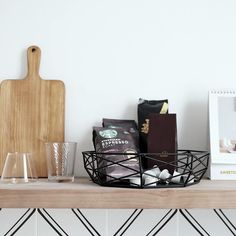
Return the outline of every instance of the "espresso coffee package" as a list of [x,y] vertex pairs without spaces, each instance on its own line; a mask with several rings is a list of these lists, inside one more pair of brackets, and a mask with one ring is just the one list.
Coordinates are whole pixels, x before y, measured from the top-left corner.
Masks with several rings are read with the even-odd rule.
[[[136,175],[139,171],[140,168],[138,159],[133,154],[138,153],[138,149],[137,144],[134,138],[130,133],[130,132],[122,128],[93,127],[93,139],[94,145],[96,152],[101,153],[108,153],[106,154],[98,154],[98,166],[101,170],[101,174],[108,180],[119,180],[119,178],[124,178],[130,175]],[[119,154],[113,154],[117,152]]]
[[176,162],[177,142],[177,133],[176,114],[150,114],[149,119],[149,132],[147,142],[148,140],[148,153],[158,153],[158,155],[153,155],[152,158],[147,160],[147,168],[152,168],[156,165],[161,169],[159,170],[167,169],[172,175],[176,167]]
[[142,153],[146,153],[147,151],[147,138],[149,130],[149,115],[153,113],[158,114],[167,114],[168,112],[168,101],[167,99],[163,100],[147,100],[139,98],[138,111],[138,120],[139,140],[139,144],[140,150]]
[[135,120],[117,119],[113,119],[103,118],[103,127],[112,128],[122,128],[130,133],[133,137],[134,145],[137,147],[139,147],[139,137],[138,128],[136,123]]

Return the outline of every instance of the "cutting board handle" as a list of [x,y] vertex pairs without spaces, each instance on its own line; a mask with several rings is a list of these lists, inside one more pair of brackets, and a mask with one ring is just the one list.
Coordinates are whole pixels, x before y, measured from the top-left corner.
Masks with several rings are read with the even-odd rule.
[[27,51],[28,68],[28,72],[27,79],[31,79],[35,77],[39,77],[39,68],[40,64],[41,52],[40,48],[37,46],[30,46]]

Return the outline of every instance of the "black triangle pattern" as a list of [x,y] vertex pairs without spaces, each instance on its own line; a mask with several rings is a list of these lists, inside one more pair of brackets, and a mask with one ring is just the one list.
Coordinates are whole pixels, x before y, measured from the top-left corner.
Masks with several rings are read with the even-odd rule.
[[15,222],[12,226],[4,235],[5,236],[11,236],[16,234],[21,227],[23,227],[26,222],[31,218],[34,213],[35,213],[36,209],[30,209],[26,210],[24,214]]
[[177,211],[176,209],[174,210],[175,209],[170,209],[157,223],[149,232],[146,236],[152,236],[156,235],[162,230],[165,225],[167,225],[170,220],[176,215]]
[[[166,227],[173,217],[179,212],[184,218],[198,234],[203,236],[207,236],[211,235],[209,231],[192,215],[191,210],[183,209],[169,209],[164,213],[162,217],[149,231],[145,236],[153,236],[157,235],[162,229]],[[4,236],[11,236],[16,234],[37,211],[39,214],[45,221],[55,232],[57,235],[64,236],[69,236],[68,232],[65,231],[46,209],[31,209],[29,208],[21,215],[19,219],[12,225],[8,231],[4,233]],[[124,222],[112,236],[119,236],[128,235],[127,232],[129,228],[133,226],[136,219],[146,210],[140,209],[135,209],[128,217]],[[71,209],[74,215],[79,221],[86,229],[89,234],[93,236],[103,236],[99,232],[82,211],[81,209]],[[224,210],[220,209],[214,209],[213,211],[223,224],[228,231],[229,234],[236,235],[236,227],[230,218]],[[2,210],[0,207],[0,211]]]
[[236,235],[236,228],[231,221],[226,215],[223,211],[224,210],[218,209],[214,209],[214,211],[221,220],[223,223],[228,229],[232,234],[232,235]]
[[56,221],[45,209],[37,209],[38,212],[41,216],[51,227],[58,235],[63,236],[69,236],[65,231]]
[[135,209],[133,212],[128,218],[115,233],[113,236],[120,236],[124,235],[124,234],[128,229],[141,213],[144,210],[142,209]]
[[71,209],[72,211],[76,216],[79,220],[89,232],[91,235],[96,236],[101,236],[101,235],[90,222],[85,216],[80,209]]
[[210,236],[210,235],[203,227],[193,216],[187,209],[180,209],[179,211],[187,221],[199,234],[199,235],[206,236]]
[[[180,214],[185,218],[188,223],[192,226],[195,231],[199,233],[199,235],[204,236],[211,236],[212,234],[205,229],[193,215],[190,210],[184,209],[179,209]],[[215,213],[217,218],[223,223],[222,226],[226,226],[225,227],[226,232],[228,229],[228,234],[227,234],[236,236],[236,228],[235,226],[224,211],[221,209],[213,209],[213,210]]]

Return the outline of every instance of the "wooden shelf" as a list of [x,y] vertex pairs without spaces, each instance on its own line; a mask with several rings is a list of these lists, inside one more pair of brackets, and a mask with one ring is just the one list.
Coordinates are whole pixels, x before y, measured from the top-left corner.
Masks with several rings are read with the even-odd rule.
[[236,181],[217,181],[203,180],[198,184],[183,188],[142,189],[113,188],[109,187],[102,187],[93,183],[87,178],[81,178],[72,183],[51,183],[44,179],[39,180],[39,182],[31,184],[0,184],[0,208],[103,208],[107,209],[116,208],[154,208],[232,208],[236,208]]

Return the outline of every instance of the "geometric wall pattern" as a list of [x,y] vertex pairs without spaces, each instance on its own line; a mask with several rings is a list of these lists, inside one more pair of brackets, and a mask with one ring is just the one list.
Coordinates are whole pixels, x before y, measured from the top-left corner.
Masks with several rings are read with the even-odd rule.
[[198,235],[209,236],[228,236],[236,235],[236,210],[208,209],[118,209],[30,209],[5,209],[0,209],[0,236],[9,236],[13,235],[20,236],[106,236],[152,236],[156,235],[161,236],[193,236]]

